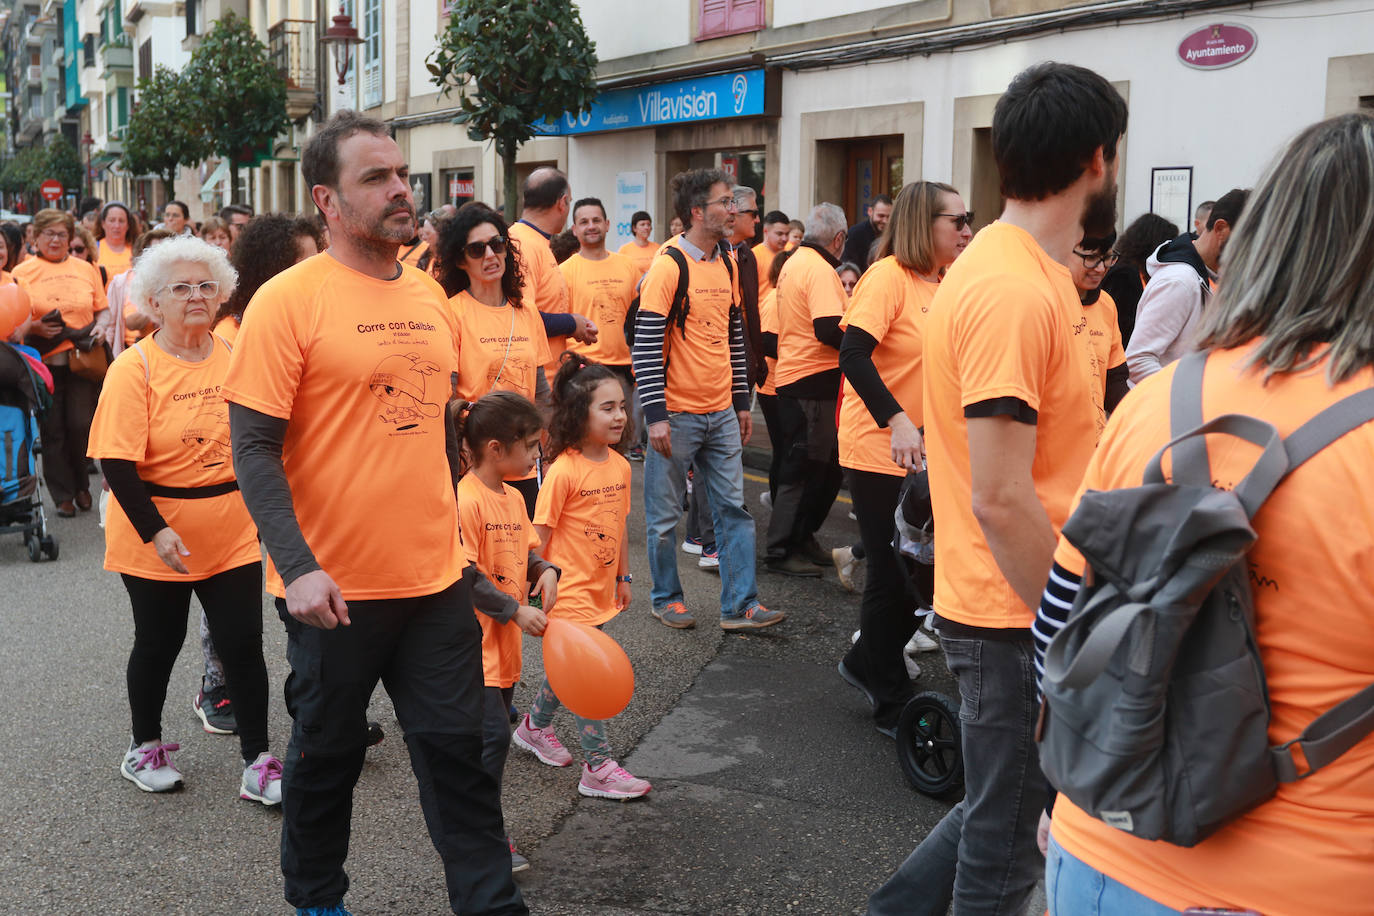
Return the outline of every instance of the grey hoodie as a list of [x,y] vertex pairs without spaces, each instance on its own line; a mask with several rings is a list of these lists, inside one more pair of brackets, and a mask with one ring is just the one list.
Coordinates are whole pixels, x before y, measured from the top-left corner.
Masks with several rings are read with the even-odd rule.
[[1194,348],[1194,333],[1204,305],[1211,295],[1211,282],[1217,277],[1199,257],[1190,234],[1186,234],[1161,246],[1147,260],[1146,266],[1149,278],[1138,305],[1136,323],[1126,354],[1131,387]]

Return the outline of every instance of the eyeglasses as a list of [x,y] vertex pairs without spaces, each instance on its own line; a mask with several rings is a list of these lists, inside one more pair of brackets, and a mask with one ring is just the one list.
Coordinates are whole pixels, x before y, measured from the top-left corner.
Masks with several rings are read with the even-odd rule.
[[464,251],[468,259],[479,260],[484,258],[486,252],[489,248],[493,255],[500,257],[505,255],[507,250],[507,242],[503,237],[495,236],[489,239],[482,241],[469,242],[464,247]]
[[39,234],[39,239],[46,241],[67,241],[70,237],[67,232],[59,230],[45,230]]
[[738,210],[738,205],[733,196],[727,196],[719,199],[707,201],[706,206],[713,204],[718,204],[724,207],[728,210]]
[[957,231],[962,231],[966,226],[970,226],[974,220],[974,215],[973,211],[969,211],[960,214],[950,213],[936,213],[935,217],[942,217],[951,218]]
[[1092,270],[1102,266],[1109,269],[1115,265],[1118,261],[1120,256],[1117,252],[1112,251],[1105,255],[1100,255],[1096,253],[1086,253],[1075,249],[1074,254],[1081,258],[1086,269]]
[[219,285],[217,281],[210,280],[197,283],[180,282],[169,284],[161,288],[169,291],[174,299],[182,301],[189,301],[197,292],[201,298],[209,300],[217,296]]

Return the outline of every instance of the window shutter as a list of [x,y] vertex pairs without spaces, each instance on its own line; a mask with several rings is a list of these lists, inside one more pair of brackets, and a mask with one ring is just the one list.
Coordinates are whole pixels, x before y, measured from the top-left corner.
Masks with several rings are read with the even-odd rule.
[[700,0],[698,40],[702,40],[763,29],[765,22],[765,0]]
[[382,104],[381,0],[364,0],[363,7],[364,38],[362,75],[363,107],[368,109]]
[[700,0],[698,37],[701,39],[713,37],[724,34],[728,31],[730,8],[730,0]]
[[737,33],[761,29],[764,25],[764,0],[729,0],[728,27],[729,33]]

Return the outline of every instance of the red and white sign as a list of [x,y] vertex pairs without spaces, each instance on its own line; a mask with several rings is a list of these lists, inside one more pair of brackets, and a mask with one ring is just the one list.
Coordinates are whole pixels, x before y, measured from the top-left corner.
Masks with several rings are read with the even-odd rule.
[[48,179],[41,184],[39,190],[42,197],[46,200],[51,202],[59,200],[63,195],[63,187],[56,179]]
[[461,179],[455,176],[449,179],[449,199],[452,201],[460,199],[472,199],[475,195],[475,181],[472,179]]
[[1241,62],[1253,53],[1257,44],[1255,33],[1245,26],[1218,23],[1196,30],[1188,35],[1180,42],[1177,51],[1180,61],[1188,66],[1199,69],[1217,69],[1232,66]]
[[721,158],[721,170],[725,172],[729,177],[732,183],[738,184],[739,180],[739,158],[735,156],[726,156]]

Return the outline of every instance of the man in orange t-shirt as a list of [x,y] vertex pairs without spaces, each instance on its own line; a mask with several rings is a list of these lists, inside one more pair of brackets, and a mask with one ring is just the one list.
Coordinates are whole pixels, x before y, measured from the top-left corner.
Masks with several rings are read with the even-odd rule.
[[849,302],[835,269],[846,238],[846,221],[842,210],[832,203],[817,204],[807,221],[804,240],[783,267],[778,278],[777,301],[778,338],[775,368],[780,441],[773,448],[783,450],[767,536],[767,568],[774,572],[801,577],[820,577],[820,567],[831,565],[830,553],[819,546],[815,535],[824,522],[843,482],[838,457],[836,410],[840,384],[838,353],[843,334],[839,323]]
[[1047,793],[1033,736],[1037,701],[1030,623],[1049,572],[1055,541],[1104,423],[1079,299],[1067,265],[1083,235],[1104,236],[1114,225],[1118,144],[1127,124],[1126,103],[1105,79],[1086,68],[1047,62],[1022,71],[998,100],[993,119],[992,144],[1007,202],[1000,220],[980,232],[950,268],[935,295],[925,330],[923,412],[936,541],[934,610],[948,666],[958,682],[966,794],[869,901],[869,914],[944,913],[952,898],[955,912],[1020,912],[1045,866],[1035,839]]
[[[730,230],[736,203],[726,174],[718,170],[693,170],[677,174],[670,185],[677,213],[690,228],[667,244],[642,280],[632,359],[652,449],[646,455],[644,482],[647,539],[652,585],[652,613],[668,627],[695,627],[695,618],[686,607],[677,567],[676,527],[682,513],[688,467],[695,467],[694,485],[704,487],[714,516],[721,577],[720,626],[725,629],[755,629],[779,623],[786,614],[762,606],[756,592],[754,522],[744,505],[742,451],[752,432],[742,316],[738,304],[738,281],[731,255],[720,246]],[[669,246],[680,254],[688,272],[686,304],[674,302],[681,272]]]
[[405,161],[384,123],[344,110],[318,129],[302,153],[302,169],[314,203],[330,226],[331,248],[273,277],[257,291],[244,318],[222,394],[229,403],[233,453],[242,493],[272,562],[268,585],[287,630],[291,673],[285,689],[294,724],[283,777],[282,867],[286,900],[299,908],[342,906],[353,791],[368,743],[366,710],[375,685],[382,679],[397,710],[419,782],[421,805],[443,861],[451,906],[505,913],[528,912],[514,883],[496,782],[482,766],[483,681],[480,625],[474,616],[455,496],[457,447],[448,411],[459,363],[454,319],[442,290],[429,275],[396,262],[397,248],[415,233],[415,216]]
[[753,246],[752,250],[758,265],[759,292],[760,302],[769,290],[774,288],[769,279],[769,273],[774,257],[785,249],[790,229],[789,220],[785,213],[775,210],[766,214],[763,219],[763,240]]
[[1100,288],[1107,271],[1118,261],[1113,248],[1117,236],[1114,230],[1101,238],[1084,238],[1074,250],[1074,256],[1069,263],[1071,274],[1082,303],[1094,372],[1099,384],[1098,395],[1107,414],[1111,413],[1129,390],[1129,371],[1117,317],[1117,307],[1111,296]]
[[583,343],[595,343],[598,338],[598,326],[585,315],[570,313],[568,290],[550,245],[553,236],[563,231],[569,215],[571,195],[567,177],[557,169],[546,167],[532,171],[522,186],[523,210],[519,219],[510,225],[509,234],[521,259],[525,301],[534,303],[540,311],[545,327],[551,358],[545,369],[549,379],[553,378],[569,337]]

